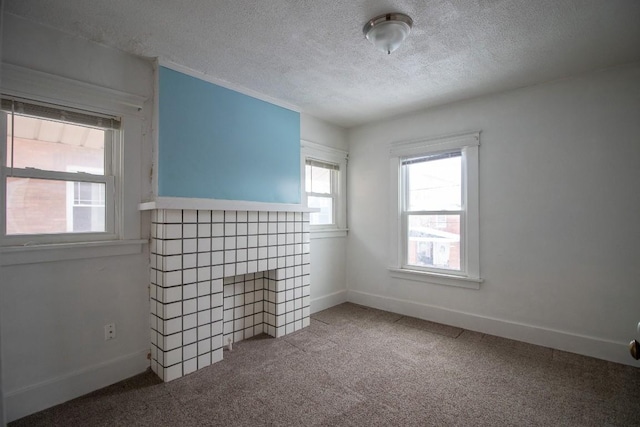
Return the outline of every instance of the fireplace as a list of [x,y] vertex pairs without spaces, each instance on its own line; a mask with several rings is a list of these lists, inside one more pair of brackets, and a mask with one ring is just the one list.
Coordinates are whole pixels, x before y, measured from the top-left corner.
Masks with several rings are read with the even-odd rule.
[[163,381],[170,381],[222,360],[224,346],[263,333],[278,338],[309,325],[310,307],[310,254],[309,213],[299,206],[296,212],[287,204],[285,210],[196,210],[178,209],[171,205],[166,209],[160,204],[141,204],[141,209],[152,209],[152,233],[150,254],[151,368]]

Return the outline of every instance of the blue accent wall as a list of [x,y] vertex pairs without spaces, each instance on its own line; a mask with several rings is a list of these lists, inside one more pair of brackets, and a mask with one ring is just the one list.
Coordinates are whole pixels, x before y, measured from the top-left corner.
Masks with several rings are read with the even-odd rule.
[[158,196],[239,200],[276,203],[300,203],[300,117],[299,113],[274,105],[161,66],[159,72],[159,139]]

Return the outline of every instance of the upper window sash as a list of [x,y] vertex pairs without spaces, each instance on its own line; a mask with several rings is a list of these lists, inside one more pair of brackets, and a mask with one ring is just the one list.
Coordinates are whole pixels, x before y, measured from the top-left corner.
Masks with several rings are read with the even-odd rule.
[[[323,169],[329,171],[329,192],[313,192],[313,181],[311,181],[310,190],[312,191],[306,191],[307,195],[311,196],[326,197],[330,196],[335,198],[339,191],[339,174],[340,168],[338,164],[330,163],[316,160],[311,158],[307,158],[305,164],[307,166],[312,167],[312,180],[313,178],[313,168]],[[305,184],[307,184],[306,180],[307,178],[305,172]]]
[[[104,154],[103,165],[105,176],[113,175],[114,150],[115,138],[114,130],[120,129],[121,121],[119,117],[105,115],[98,113],[90,113],[71,108],[67,109],[57,106],[19,98],[2,94],[0,102],[0,149],[0,166],[6,166],[9,170],[6,176],[17,176],[19,168],[14,167],[14,146],[15,130],[14,115],[16,115],[81,126],[85,128],[92,128],[104,131],[104,145],[103,150]],[[24,177],[36,177],[48,170],[44,168],[24,167]],[[76,172],[68,171],[69,177],[65,178],[60,175],[59,179],[71,179],[79,181],[85,180],[74,174],[88,174],[81,171]],[[11,129],[11,137],[8,139],[8,129]],[[8,156],[8,148],[11,148],[11,156]]]
[[[401,204],[403,212],[420,213],[427,214],[431,213],[436,214],[439,212],[462,212],[465,210],[466,202],[465,198],[466,194],[466,183],[464,175],[464,149],[456,149],[456,150],[416,156],[406,157],[400,159],[401,176],[402,198]],[[460,209],[411,209],[410,203],[411,183],[409,176],[409,166],[422,163],[439,160],[452,158],[461,157],[460,196]]]

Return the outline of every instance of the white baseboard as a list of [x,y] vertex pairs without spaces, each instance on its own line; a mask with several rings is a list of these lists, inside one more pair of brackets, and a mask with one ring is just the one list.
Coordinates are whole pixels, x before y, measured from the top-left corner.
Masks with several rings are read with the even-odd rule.
[[4,408],[4,395],[1,389],[2,384],[0,380],[0,427],[5,427],[6,425],[5,413]]
[[344,291],[339,291],[326,295],[314,298],[311,299],[311,313],[315,313],[345,302],[347,302],[347,290],[342,290]]
[[143,372],[150,366],[147,359],[148,349],[143,350],[48,380],[6,393],[5,400],[6,421],[10,422],[75,398]]
[[632,366],[639,367],[640,363],[633,360],[630,356],[627,344],[589,336],[582,335],[493,318],[478,315],[415,302],[357,291],[349,290],[347,298],[349,302],[413,317],[458,327],[465,329],[502,337],[601,359]]

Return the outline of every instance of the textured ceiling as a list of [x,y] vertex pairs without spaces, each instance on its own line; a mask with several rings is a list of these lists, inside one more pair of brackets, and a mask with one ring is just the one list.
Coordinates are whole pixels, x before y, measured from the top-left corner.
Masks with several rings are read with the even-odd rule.
[[[121,50],[148,57],[159,57],[207,74],[231,85],[248,89],[297,107],[301,111],[346,127],[434,105],[565,77],[594,69],[640,60],[640,0],[457,0],[198,0],[182,1],[160,0],[9,0],[4,2],[5,11]],[[385,55],[373,48],[360,31],[367,20],[379,14],[392,11],[407,13],[414,19],[414,27],[408,40],[393,54]]]

